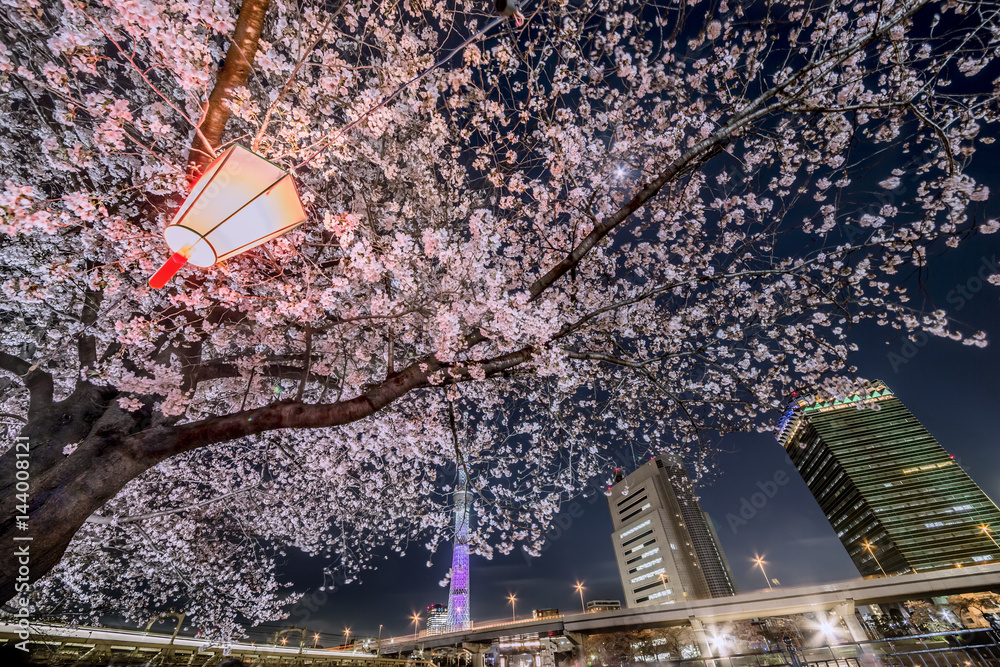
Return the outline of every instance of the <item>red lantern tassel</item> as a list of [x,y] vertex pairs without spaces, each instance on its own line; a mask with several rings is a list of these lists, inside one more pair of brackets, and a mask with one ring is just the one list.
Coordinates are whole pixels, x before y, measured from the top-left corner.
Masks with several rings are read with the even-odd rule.
[[175,252],[148,281],[150,286],[154,289],[162,289],[179,270],[189,259],[188,255],[184,253],[182,248],[182,251]]

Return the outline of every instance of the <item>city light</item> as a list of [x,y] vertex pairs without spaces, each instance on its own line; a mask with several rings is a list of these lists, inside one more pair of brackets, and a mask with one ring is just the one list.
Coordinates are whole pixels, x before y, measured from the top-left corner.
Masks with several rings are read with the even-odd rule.
[[411,618],[414,625],[414,637],[418,637],[418,624],[421,618],[420,613],[414,613]]
[[725,635],[720,635],[712,633],[709,637],[709,643],[714,652],[721,656],[725,656],[729,647],[729,642]]
[[836,630],[832,622],[827,619],[818,622],[818,629],[825,639],[830,640],[836,639]]
[[581,612],[585,613],[586,611],[583,594],[585,588],[582,582],[576,582],[575,587],[580,596],[581,606]]
[[992,537],[990,530],[990,526],[986,524],[980,525],[981,532],[987,536],[998,549],[1000,549],[1000,544],[997,543],[996,539]]
[[874,553],[872,544],[866,540],[862,546],[869,552],[879,568],[883,575],[883,576],[887,576],[887,575]]
[[516,622],[516,603],[517,597],[513,594],[508,595],[508,600],[512,606],[512,622]]
[[764,567],[764,563],[767,562],[763,560],[763,557],[758,555],[754,560],[756,566],[760,568],[767,584],[769,590],[773,590],[771,583],[767,576]]

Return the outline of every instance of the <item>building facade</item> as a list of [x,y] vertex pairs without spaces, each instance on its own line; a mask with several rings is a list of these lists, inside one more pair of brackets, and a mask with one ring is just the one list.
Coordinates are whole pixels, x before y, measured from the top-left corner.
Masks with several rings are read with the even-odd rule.
[[426,609],[427,614],[426,621],[426,634],[433,635],[443,633],[448,631],[449,616],[447,606],[443,604],[431,604]]
[[627,607],[673,603],[687,599],[730,596],[736,594],[736,585],[708,517],[702,512],[689,477],[680,459],[669,455],[654,458],[626,477],[617,480],[609,490],[608,500],[614,527],[612,538]]
[[794,397],[781,422],[778,437],[863,577],[880,576],[983,564],[1000,560],[1000,549],[994,541],[1000,531],[1000,510],[909,411],[884,383],[878,381],[845,398],[826,400],[821,397]]

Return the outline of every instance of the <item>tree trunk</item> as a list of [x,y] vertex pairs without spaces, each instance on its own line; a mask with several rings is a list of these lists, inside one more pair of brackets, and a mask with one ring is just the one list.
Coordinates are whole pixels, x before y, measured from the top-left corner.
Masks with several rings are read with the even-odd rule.
[[[246,85],[259,44],[270,0],[243,0],[235,31],[224,62],[208,101],[208,105],[200,125],[201,136],[196,136],[189,155],[188,164],[188,177],[193,183],[211,161],[219,145],[231,112],[226,103],[230,100],[235,89]],[[202,136],[211,144],[206,146]]]
[[[73,536],[86,520],[127,483],[156,462],[142,457],[122,446],[128,433],[137,427],[137,418],[121,411],[113,401],[116,391],[84,382],[65,400],[51,404],[34,415],[12,448],[0,458],[0,541],[3,551],[0,557],[0,599],[5,600],[29,590],[27,585],[52,569],[59,561]],[[72,454],[64,454],[64,447],[79,442]]]

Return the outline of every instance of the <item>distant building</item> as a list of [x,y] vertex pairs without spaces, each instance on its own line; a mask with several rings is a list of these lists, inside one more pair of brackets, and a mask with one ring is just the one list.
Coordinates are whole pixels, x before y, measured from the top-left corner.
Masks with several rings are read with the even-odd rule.
[[[707,512],[703,512],[705,523],[713,543],[716,547],[717,554],[722,566],[724,577],[719,578],[714,589],[724,591],[731,587],[732,592],[724,595],[734,595],[738,593],[736,581],[727,558],[721,547],[721,541],[716,530],[714,522],[711,517]],[[716,572],[710,573],[706,572],[706,576],[718,576]],[[713,597],[722,597],[719,595],[713,595]]]
[[537,609],[532,611],[532,617],[535,619],[553,618],[559,616],[559,609]]
[[586,602],[586,612],[589,613],[618,610],[621,609],[621,602],[618,600],[591,600]]
[[426,609],[427,614],[426,629],[428,635],[438,634],[448,631],[449,616],[447,606],[442,604],[431,604]]
[[993,540],[1000,540],[1000,510],[929,433],[883,382],[876,382],[864,389],[844,398],[795,397],[782,420],[777,437],[799,471],[861,574],[867,577],[977,565],[1000,560],[1000,549]]
[[626,477],[618,479],[609,490],[608,501],[615,530],[612,537],[627,607],[672,603],[688,598],[694,599],[730,596],[736,593],[736,586],[710,520],[701,510],[690,479],[680,458],[664,454],[651,460]]

